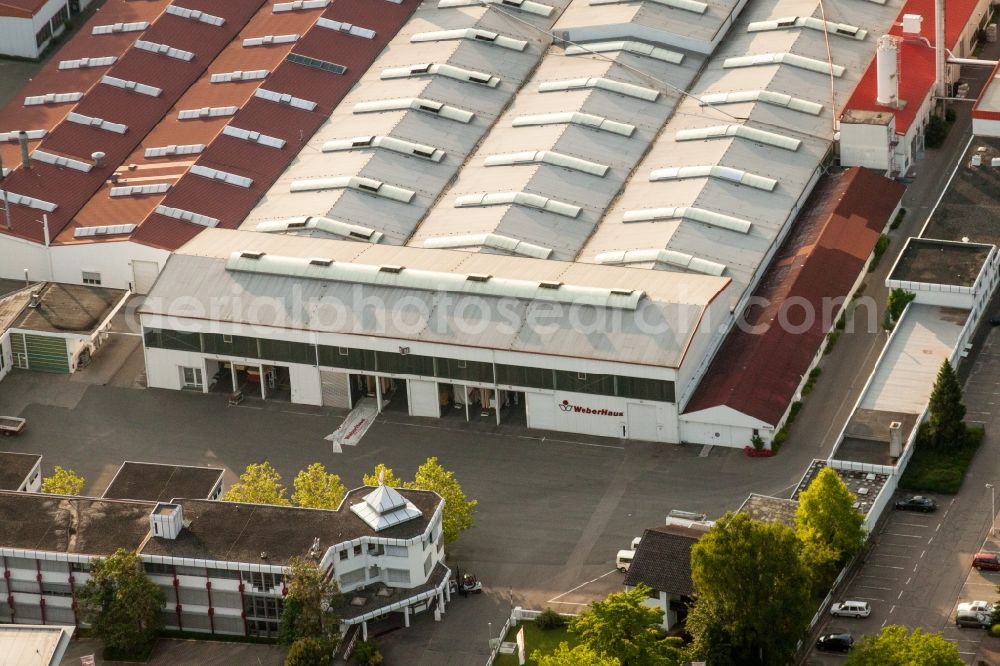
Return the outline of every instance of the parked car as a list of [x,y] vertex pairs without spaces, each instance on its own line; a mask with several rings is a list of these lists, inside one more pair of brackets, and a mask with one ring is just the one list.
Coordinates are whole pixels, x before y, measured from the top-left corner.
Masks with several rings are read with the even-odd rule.
[[971,604],[959,604],[956,614],[956,626],[961,628],[964,627],[969,627],[985,629],[990,627],[992,623],[992,613],[979,610],[973,610],[970,608]]
[[830,609],[830,614],[834,616],[859,618],[868,617],[871,613],[871,608],[869,603],[865,601],[855,600],[847,600],[840,603],[834,603]]
[[972,564],[972,566],[978,570],[985,570],[1000,571],[1000,558],[997,553],[980,552],[975,554]]
[[989,322],[991,326],[1000,326],[1000,311],[991,316]]
[[914,496],[909,496],[896,502],[895,507],[900,510],[908,510],[919,511],[927,513],[935,511],[937,507],[936,502],[933,498],[918,495]]
[[815,645],[817,650],[823,651],[840,652],[848,652],[852,647],[854,640],[850,633],[833,633],[822,635],[818,638]]
[[642,538],[641,536],[637,537],[634,537],[631,542],[630,547],[632,551],[637,550]]
[[629,570],[630,566],[635,554],[635,550],[621,550],[617,552],[616,561],[616,567],[620,572],[625,573]]
[[995,604],[986,601],[976,600],[976,601],[960,603],[957,608],[958,611],[965,610],[975,612],[981,612],[992,613]]

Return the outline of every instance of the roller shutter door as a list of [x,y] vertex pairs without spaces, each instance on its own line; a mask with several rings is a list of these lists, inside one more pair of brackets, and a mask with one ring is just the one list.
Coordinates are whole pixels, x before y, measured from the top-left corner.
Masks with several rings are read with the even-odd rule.
[[[66,340],[64,338],[26,334],[12,333],[11,338],[12,347],[15,357],[15,364],[19,367],[26,367],[32,370],[59,373],[66,373],[70,372]],[[26,365],[22,365],[19,355],[26,359]]]

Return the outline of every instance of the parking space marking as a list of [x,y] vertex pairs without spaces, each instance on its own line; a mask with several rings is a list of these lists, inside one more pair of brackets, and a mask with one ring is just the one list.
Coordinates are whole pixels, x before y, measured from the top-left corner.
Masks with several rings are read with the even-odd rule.
[[892,588],[864,585],[859,585],[855,587],[867,589],[872,589],[884,591],[888,591]]
[[[570,603],[568,602],[557,602],[558,599],[567,595],[583,587],[599,580],[617,571],[617,569],[613,569],[589,581],[587,581],[547,601],[546,603]],[[587,605],[586,603],[581,605]]]
[[887,532],[886,535],[890,536],[894,536],[919,539],[924,537],[922,535],[915,535],[899,533],[893,533]]
[[875,601],[884,601],[884,599],[880,598],[867,597],[861,596],[856,596],[855,598],[857,599]]
[[874,557],[883,557],[902,558],[907,559],[911,557],[910,555],[896,555],[884,553],[878,553],[871,556]]
[[899,522],[894,524],[898,525],[902,525],[919,527],[924,528],[930,527],[930,524],[910,523]]
[[867,566],[882,568],[888,568],[897,570],[901,570],[905,567],[888,565],[872,564],[867,564]]

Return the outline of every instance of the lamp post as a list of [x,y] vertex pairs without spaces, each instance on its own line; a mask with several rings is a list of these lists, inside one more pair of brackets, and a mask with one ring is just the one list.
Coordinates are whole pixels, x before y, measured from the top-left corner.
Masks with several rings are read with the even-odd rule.
[[488,622],[488,634],[489,636],[488,641],[488,645],[491,649],[492,647],[492,622]]
[[995,518],[996,514],[995,509],[995,489],[994,485],[990,483],[986,483],[985,487],[991,489],[991,520],[990,535],[992,536],[995,531]]

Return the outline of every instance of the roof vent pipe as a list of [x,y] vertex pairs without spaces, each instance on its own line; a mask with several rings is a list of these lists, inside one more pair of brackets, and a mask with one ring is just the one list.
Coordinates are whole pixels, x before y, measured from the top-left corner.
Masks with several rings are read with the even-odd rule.
[[18,141],[20,146],[21,158],[23,168],[27,169],[31,169],[28,142],[28,136],[27,132],[22,130],[18,132]]
[[103,168],[106,164],[106,153],[99,151],[91,153],[91,156],[97,168]]

